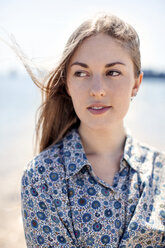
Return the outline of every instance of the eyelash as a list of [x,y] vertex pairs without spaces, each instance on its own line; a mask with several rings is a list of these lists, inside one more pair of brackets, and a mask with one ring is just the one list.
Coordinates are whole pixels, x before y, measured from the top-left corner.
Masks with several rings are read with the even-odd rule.
[[79,77],[81,76],[77,76],[81,73],[86,73],[81,71],[76,71],[74,74],[74,76]]
[[[116,70],[111,70],[109,71],[108,70],[108,74],[109,72],[114,73],[116,73],[118,74],[113,77],[115,77],[120,75],[122,73]],[[111,76],[113,76],[112,74]],[[107,74],[106,73],[106,75],[107,75]]]
[[[115,77],[120,75],[122,73],[116,70],[111,70],[109,71],[107,72],[110,73],[108,72],[113,73],[117,73],[117,75],[113,75],[115,76],[111,75],[109,76]],[[86,74],[86,72],[78,71],[77,71],[74,73],[75,78],[76,77],[80,77],[82,76],[78,76],[82,73]],[[106,74],[107,76],[107,73]]]

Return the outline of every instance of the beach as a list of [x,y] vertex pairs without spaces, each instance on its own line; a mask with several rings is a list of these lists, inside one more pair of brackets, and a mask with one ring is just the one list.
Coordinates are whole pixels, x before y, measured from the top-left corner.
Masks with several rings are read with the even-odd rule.
[[21,211],[20,201],[19,184],[20,178],[20,174],[18,171],[7,176],[1,176],[0,179],[0,185],[3,192],[1,193],[0,200],[0,211],[1,209],[0,217],[1,221],[0,228],[0,247],[3,248],[22,248],[26,247],[24,237],[22,222],[20,211]]
[[27,124],[25,126],[27,133],[20,131],[15,134],[13,132],[13,136],[3,148],[3,151],[1,148],[1,152],[0,181],[0,189],[1,187],[0,199],[0,248],[24,248],[26,247],[25,243],[21,212],[21,180],[23,173],[25,167],[28,162],[33,156],[32,147],[32,136],[28,130]]

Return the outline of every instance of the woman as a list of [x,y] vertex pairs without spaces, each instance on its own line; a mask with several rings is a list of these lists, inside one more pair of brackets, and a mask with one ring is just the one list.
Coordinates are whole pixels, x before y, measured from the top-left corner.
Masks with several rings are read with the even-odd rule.
[[123,120],[128,110],[130,102],[137,93],[141,84],[143,76],[141,68],[139,45],[139,39],[135,30],[128,24],[113,15],[103,14],[84,22],[70,37],[66,46],[61,60],[55,70],[51,72],[46,86],[42,88],[44,96],[44,104],[42,105],[40,118],[38,124],[38,131],[41,135],[40,144],[40,153],[29,164],[23,175],[22,184],[22,207],[24,227],[27,247],[112,247],[165,247],[165,156],[161,153],[139,143],[125,130]]

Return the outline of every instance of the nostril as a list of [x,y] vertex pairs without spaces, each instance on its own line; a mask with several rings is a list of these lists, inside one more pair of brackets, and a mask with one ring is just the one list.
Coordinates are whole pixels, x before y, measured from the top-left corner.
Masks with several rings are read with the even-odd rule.
[[97,90],[93,90],[92,88],[91,93],[91,95],[94,96],[104,96],[105,95],[105,91],[103,89]]

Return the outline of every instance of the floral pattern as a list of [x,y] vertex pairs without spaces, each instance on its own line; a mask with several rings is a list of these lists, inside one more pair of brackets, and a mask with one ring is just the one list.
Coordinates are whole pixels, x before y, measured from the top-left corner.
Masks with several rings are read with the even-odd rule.
[[53,248],[57,247],[66,248],[109,247],[130,248],[144,248],[165,247],[165,155],[157,151],[150,147],[138,142],[129,134],[127,136],[124,149],[124,154],[120,162],[120,170],[115,175],[112,187],[93,173],[92,167],[85,154],[80,137],[77,129],[71,129],[61,141],[42,152],[31,161],[24,172],[22,179],[22,212],[26,242],[28,248]]

